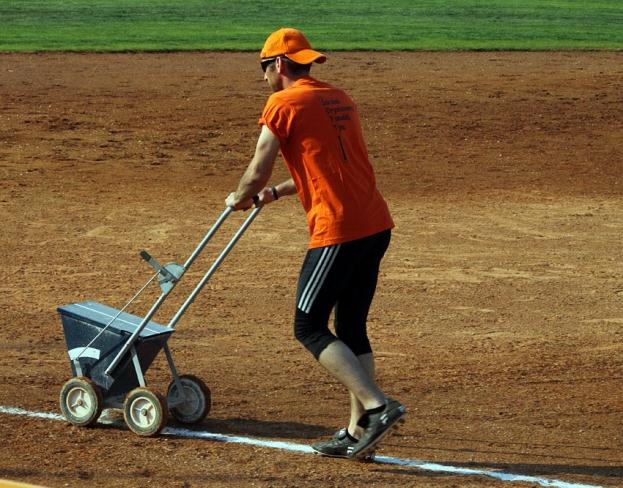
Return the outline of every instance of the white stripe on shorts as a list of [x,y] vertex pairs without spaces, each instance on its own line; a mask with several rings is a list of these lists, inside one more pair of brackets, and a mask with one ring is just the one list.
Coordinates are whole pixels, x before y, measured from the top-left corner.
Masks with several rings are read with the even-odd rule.
[[297,305],[299,309],[305,313],[309,313],[314,302],[319,292],[322,287],[341,246],[340,244],[324,248],[316,266],[309,279],[301,296]]

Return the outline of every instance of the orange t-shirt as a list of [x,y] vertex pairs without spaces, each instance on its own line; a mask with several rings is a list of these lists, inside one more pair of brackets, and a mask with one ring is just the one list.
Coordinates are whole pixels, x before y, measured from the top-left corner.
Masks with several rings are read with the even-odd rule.
[[258,124],[267,126],[279,140],[281,152],[297,189],[298,195],[306,212],[311,240],[308,248],[321,247],[350,241],[369,236],[393,227],[393,222],[386,203],[377,188],[373,170],[369,160],[355,104],[342,90],[309,77],[303,77],[290,87],[272,94],[268,100]]

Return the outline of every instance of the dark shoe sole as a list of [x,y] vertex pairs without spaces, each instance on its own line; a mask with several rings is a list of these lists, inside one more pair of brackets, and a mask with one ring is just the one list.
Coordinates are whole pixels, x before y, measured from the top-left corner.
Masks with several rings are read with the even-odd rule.
[[317,450],[312,447],[313,453],[319,456],[338,459],[355,459],[361,462],[374,462],[375,456],[374,449],[368,450],[366,454],[361,456],[353,457],[347,454],[342,455],[336,454],[330,454],[322,452]]

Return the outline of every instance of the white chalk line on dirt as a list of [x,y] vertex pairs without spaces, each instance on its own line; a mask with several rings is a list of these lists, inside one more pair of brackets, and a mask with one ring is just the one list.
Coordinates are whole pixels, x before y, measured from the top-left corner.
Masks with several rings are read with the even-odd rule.
[[[421,461],[384,456],[375,456],[375,462],[381,464],[394,465],[414,468],[426,471],[466,476],[480,476],[492,478],[507,482],[515,482],[534,483],[543,487],[566,488],[603,488],[597,485],[592,485],[573,483],[557,480],[553,480],[531,476],[478,469],[464,468]],[[311,447],[307,445],[287,442],[266,440],[206,432],[181,428],[165,427],[160,434],[179,437],[212,440],[219,442],[234,443],[308,454],[314,453]],[[63,416],[55,413],[37,412],[29,411],[21,408],[0,406],[0,414],[16,415],[51,420],[66,420]],[[106,424],[115,423],[110,421],[99,421]]]

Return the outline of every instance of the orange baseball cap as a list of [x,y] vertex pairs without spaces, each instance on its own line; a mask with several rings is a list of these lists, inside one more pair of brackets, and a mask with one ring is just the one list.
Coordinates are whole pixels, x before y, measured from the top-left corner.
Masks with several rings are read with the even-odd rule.
[[323,63],[327,60],[326,55],[312,49],[310,43],[301,31],[293,28],[282,28],[269,35],[265,43],[260,55],[262,59],[271,58],[283,55],[297,63],[305,65],[314,62]]

